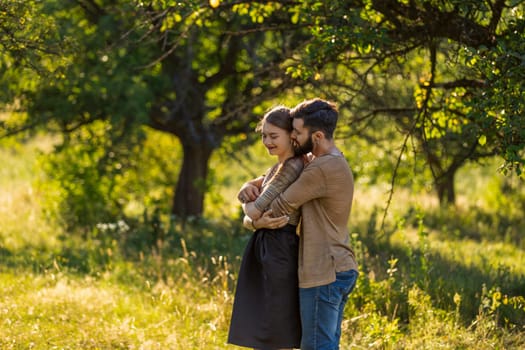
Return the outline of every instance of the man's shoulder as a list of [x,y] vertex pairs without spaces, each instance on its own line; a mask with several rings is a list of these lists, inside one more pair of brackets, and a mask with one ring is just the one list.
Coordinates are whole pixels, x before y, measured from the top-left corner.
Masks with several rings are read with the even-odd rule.
[[318,162],[312,162],[312,165],[318,168],[320,172],[324,174],[324,177],[331,178],[336,177],[338,178],[343,175],[345,177],[353,178],[352,172],[348,162],[343,155],[327,155],[317,158]]
[[310,164],[315,166],[322,167],[340,167],[342,166],[349,167],[348,161],[346,159],[343,155],[335,155],[330,154],[315,158]]

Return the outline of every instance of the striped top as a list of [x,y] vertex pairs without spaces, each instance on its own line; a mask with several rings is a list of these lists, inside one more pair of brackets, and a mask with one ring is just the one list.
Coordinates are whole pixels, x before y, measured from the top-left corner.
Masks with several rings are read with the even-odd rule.
[[[257,209],[263,212],[269,209],[271,202],[298,178],[304,166],[304,162],[302,157],[295,157],[287,159],[282,165],[280,163],[276,164],[269,169],[266,174],[261,187],[261,195],[255,200],[254,204]],[[294,225],[298,225],[300,218],[300,209],[289,211],[287,214],[290,218],[288,223]]]

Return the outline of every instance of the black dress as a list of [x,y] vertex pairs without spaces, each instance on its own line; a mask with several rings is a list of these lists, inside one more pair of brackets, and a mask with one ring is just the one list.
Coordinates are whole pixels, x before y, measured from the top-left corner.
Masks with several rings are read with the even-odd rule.
[[245,250],[239,273],[233,307],[228,339],[229,343],[241,346],[267,350],[279,348],[300,348],[301,328],[299,309],[299,297],[297,267],[298,261],[298,243],[299,238],[296,234],[296,226],[288,225],[279,229],[260,229],[254,232]]

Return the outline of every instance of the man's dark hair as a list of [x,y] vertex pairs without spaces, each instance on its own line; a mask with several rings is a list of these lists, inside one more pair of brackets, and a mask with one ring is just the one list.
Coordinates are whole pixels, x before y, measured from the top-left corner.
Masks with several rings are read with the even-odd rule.
[[338,111],[335,103],[317,98],[313,99],[307,100],[299,104],[291,110],[291,117],[299,119],[303,119],[304,125],[311,133],[318,131],[322,131],[327,139],[332,139],[336,126],[338,118]]

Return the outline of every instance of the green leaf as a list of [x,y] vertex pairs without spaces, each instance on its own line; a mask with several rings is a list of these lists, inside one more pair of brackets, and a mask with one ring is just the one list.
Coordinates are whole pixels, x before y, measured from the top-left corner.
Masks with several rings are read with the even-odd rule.
[[478,140],[478,143],[482,146],[484,146],[486,144],[487,138],[485,135],[481,135]]

